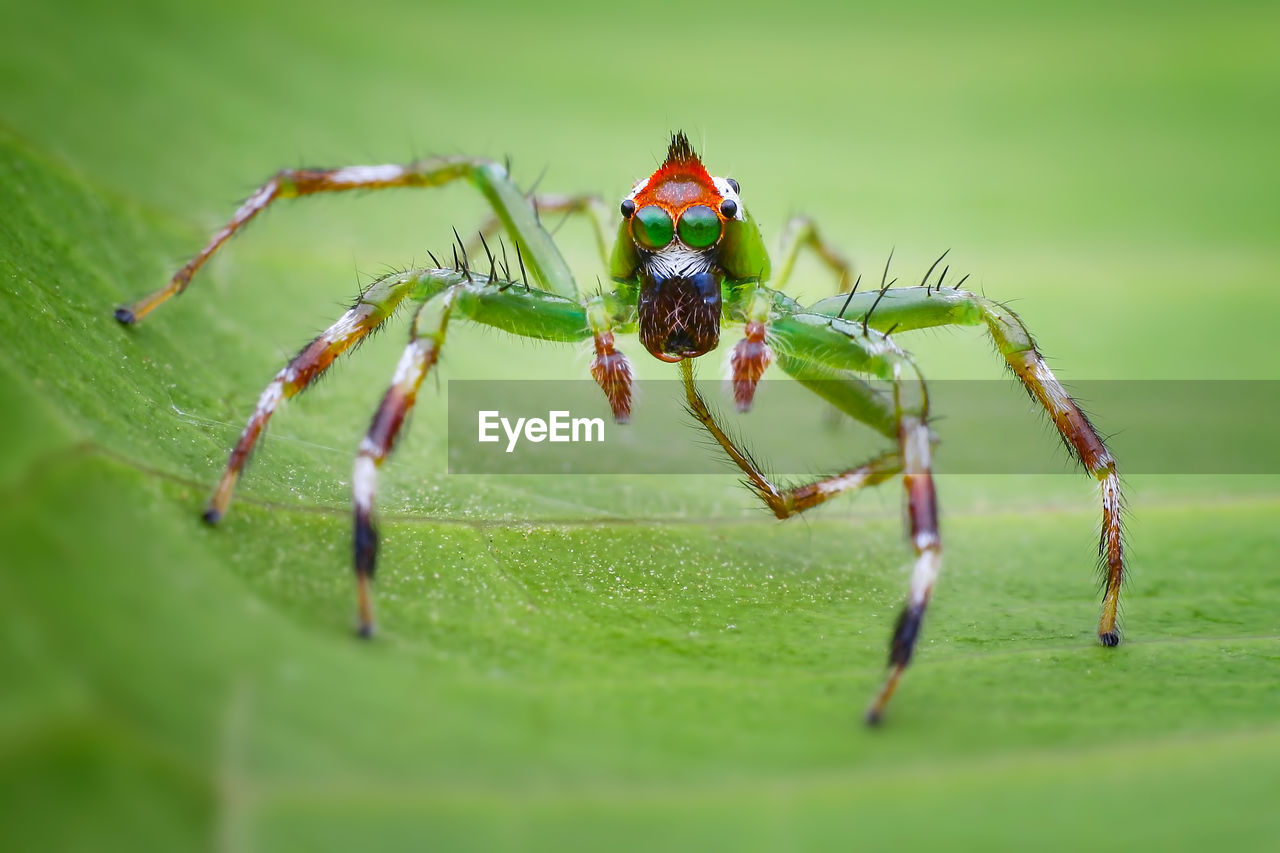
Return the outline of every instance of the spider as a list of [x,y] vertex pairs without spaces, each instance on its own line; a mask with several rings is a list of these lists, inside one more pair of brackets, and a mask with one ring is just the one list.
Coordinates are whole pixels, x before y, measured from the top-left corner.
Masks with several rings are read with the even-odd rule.
[[[1117,607],[1124,570],[1120,486],[1115,462],[1094,427],[1051,372],[1022,321],[1002,304],[944,282],[948,267],[931,283],[937,260],[918,286],[890,289],[891,282],[860,292],[848,261],[826,241],[811,219],[796,218],[784,232],[781,268],[775,278],[758,227],[743,202],[737,180],[711,176],[683,133],[673,134],[663,164],[623,197],[612,254],[606,248],[607,219],[597,196],[526,196],[497,161],[462,157],[436,158],[405,164],[281,170],[256,191],[165,287],[114,314],[121,323],[132,326],[169,298],[185,290],[194,274],[229,239],[275,200],[344,190],[439,186],[460,179],[474,184],[492,208],[492,217],[479,232],[488,271],[472,263],[460,239],[451,263],[386,275],[365,288],[354,305],[279,371],[261,394],[202,517],[212,525],[223,516],[251,451],[280,402],[303,391],[341,355],[383,325],[402,302],[416,303],[410,339],[356,455],[353,477],[354,558],[359,636],[370,637],[374,627],[371,588],[379,540],[372,516],[377,472],[394,446],[424,376],[435,365],[453,314],[522,336],[558,342],[593,341],[595,356],[589,368],[620,424],[631,416],[632,367],[616,344],[616,334],[638,331],[639,341],[653,357],[679,366],[689,410],[744,474],[744,483],[782,520],[841,495],[903,475],[909,542],[915,556],[908,594],[892,634],[886,676],[865,713],[868,723],[878,724],[913,654],[941,562],[942,550],[931,462],[932,438],[923,378],[891,333],[949,325],[983,325],[1008,366],[1049,415],[1069,450],[1100,484],[1102,508],[1100,559],[1106,578],[1097,636],[1105,647],[1118,645]],[[800,485],[777,485],[720,425],[695,384],[692,361],[718,348],[725,324],[743,328],[728,358],[735,407],[748,411],[763,373],[773,363],[840,410],[891,440],[891,450],[840,472]],[[539,217],[552,211],[587,215],[615,288],[584,295]],[[838,279],[837,292],[806,307],[783,291],[798,256],[810,248]],[[514,247],[514,259],[492,252],[486,239],[502,227]],[[424,306],[436,305],[430,329],[419,328]],[[904,405],[901,387],[919,392]]]

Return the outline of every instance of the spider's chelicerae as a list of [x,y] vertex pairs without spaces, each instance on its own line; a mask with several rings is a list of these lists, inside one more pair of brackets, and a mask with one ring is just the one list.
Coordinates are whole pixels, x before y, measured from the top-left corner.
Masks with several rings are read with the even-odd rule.
[[[866,720],[877,723],[913,653],[941,560],[926,394],[907,407],[897,389],[907,382],[924,387],[911,359],[890,334],[953,324],[984,325],[1011,370],[1049,415],[1068,447],[1100,484],[1102,505],[1101,555],[1106,584],[1097,636],[1106,647],[1118,645],[1117,606],[1124,570],[1117,468],[1102,439],[1044,362],[1024,324],[1003,305],[945,282],[947,268],[932,282],[936,262],[918,287],[857,289],[848,264],[807,219],[795,219],[785,232],[782,268],[774,278],[758,228],[742,201],[736,180],[710,176],[683,133],[676,133],[661,166],[625,196],[611,256],[606,247],[607,219],[593,196],[525,196],[498,162],[469,158],[430,159],[410,164],[281,171],[252,195],[165,288],[115,313],[120,322],[132,325],[186,287],[194,274],[221,245],[275,200],[331,191],[436,186],[463,178],[484,194],[495,216],[480,234],[503,228],[515,249],[510,258],[484,244],[484,264],[461,261],[389,275],[367,286],[354,306],[289,362],[263,391],[203,515],[210,524],[222,518],[247,458],[279,403],[303,391],[342,354],[373,332],[406,300],[417,304],[408,345],[357,454],[353,478],[354,556],[360,636],[373,634],[370,582],[374,575],[378,537],[372,521],[376,471],[390,453],[425,375],[436,361],[452,314],[526,337],[564,342],[594,340],[595,356],[590,369],[620,423],[630,418],[632,374],[627,357],[616,348],[615,334],[638,331],[641,344],[659,361],[679,363],[689,409],[745,475],[747,484],[781,520],[845,493],[903,475],[914,564],[907,598],[893,632],[886,680],[871,702]],[[729,357],[736,406],[746,412],[762,375],[773,362],[841,410],[893,440],[893,450],[841,472],[800,486],[777,486],[720,427],[693,382],[692,360],[718,348],[723,324],[743,327]],[[538,216],[553,211],[584,213],[595,224],[599,247],[616,287],[610,293],[583,294]],[[839,277],[838,293],[806,307],[782,292],[798,255],[807,246]],[[433,329],[418,328],[422,308],[437,305]],[[886,380],[894,392],[879,391],[869,380]]]

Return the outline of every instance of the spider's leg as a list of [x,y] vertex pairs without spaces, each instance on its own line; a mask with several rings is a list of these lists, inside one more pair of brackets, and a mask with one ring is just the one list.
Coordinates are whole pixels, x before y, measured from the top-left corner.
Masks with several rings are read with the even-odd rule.
[[439,307],[439,318],[431,334],[419,334],[416,314],[411,339],[357,453],[353,477],[354,553],[360,635],[371,636],[373,623],[370,583],[375,574],[378,536],[372,519],[377,471],[393,449],[425,375],[437,361],[451,317],[455,312],[461,317],[526,337],[563,342],[582,341],[591,335],[585,310],[580,303],[554,294],[517,287],[514,282],[453,270],[421,270],[411,298]]
[[[874,330],[895,327],[900,331],[948,325],[985,325],[1003,358],[1034,399],[1047,411],[1068,449],[1100,484],[1102,516],[1099,555],[1107,575],[1097,635],[1103,645],[1114,646],[1120,643],[1117,615],[1119,596],[1125,572],[1121,515],[1122,499],[1116,463],[1098,432],[1045,363],[1029,331],[1015,313],[993,300],[962,290],[915,287],[887,291],[866,322]],[[805,310],[832,316],[845,309],[845,317],[861,323],[873,306],[874,294],[856,294],[846,306],[843,298],[827,298]]]
[[357,585],[358,632],[363,638],[372,636],[374,622],[369,584],[375,574],[378,534],[372,519],[377,470],[393,449],[407,415],[415,403],[417,391],[425,375],[437,361],[458,290],[451,289],[440,299],[441,311],[437,327],[431,335],[418,335],[416,313],[410,341],[398,364],[390,386],[383,397],[357,453],[353,476],[354,563]]
[[[549,215],[584,215],[589,222],[594,240],[603,266],[607,269],[610,261],[609,247],[606,234],[611,224],[607,219],[602,199],[596,194],[537,194],[529,198],[540,218]],[[501,220],[495,215],[486,220],[479,229],[479,233],[488,238],[498,233],[502,226]],[[481,247],[479,238],[467,242],[468,252],[473,253]],[[544,219],[544,227],[548,224]]]
[[[897,450],[891,457],[904,475],[911,545],[916,556],[909,594],[894,631],[889,654],[889,675],[867,711],[867,723],[877,724],[914,652],[924,616],[941,564],[942,551],[938,523],[937,499],[931,471],[931,436],[927,423],[928,399],[924,384],[909,357],[883,333],[840,318],[809,314],[799,314],[775,319],[770,328],[782,368],[846,414],[897,440]],[[867,374],[893,383],[892,401],[857,378],[856,374]],[[902,397],[906,376],[913,376],[919,399],[905,405]]]
[[571,272],[548,234],[542,227],[533,206],[500,164],[483,159],[454,157],[428,159],[405,165],[352,166],[330,169],[286,169],[279,172],[252,194],[237,210],[228,223],[214,234],[204,248],[174,275],[166,286],[128,306],[117,309],[115,318],[126,325],[136,323],[166,300],[186,289],[192,277],[221,246],[274,201],[325,192],[411,187],[434,187],[460,179],[468,180],[485,196],[497,217],[521,250],[521,258],[542,289],[568,296],[576,296],[577,289]]
[[[785,487],[775,484],[749,452],[723,430],[694,382],[692,362],[687,359],[681,362],[681,373],[689,409],[746,477],[745,483],[769,508],[778,519],[785,519],[803,512],[846,492],[872,486],[891,478],[902,471],[902,457],[898,450],[889,451],[855,467],[803,484]],[[883,401],[872,400],[870,396],[879,394],[864,383],[851,379],[845,391],[852,395],[868,394],[867,405],[879,407]]]
[[845,254],[825,239],[813,220],[805,216],[795,216],[788,221],[784,229],[782,238],[781,263],[771,285],[774,289],[783,290],[790,277],[799,255],[804,248],[811,248],[823,264],[837,277],[837,293],[847,293],[854,284],[854,267]]
[[282,400],[295,396],[307,388],[343,353],[364,339],[387,319],[399,304],[414,289],[416,276],[411,274],[390,276],[375,282],[364,291],[353,307],[303,349],[274,377],[261,394],[254,410],[230,455],[220,481],[209,501],[204,517],[210,524],[219,521],[228,508],[234,487],[267,423]]
[[912,416],[903,416],[899,422],[899,442],[904,463],[904,485],[906,490],[911,543],[916,559],[911,578],[909,595],[896,624],[890,648],[888,677],[866,711],[866,721],[873,726],[881,722],[884,710],[912,657],[927,606],[941,565],[942,551],[939,531],[936,493],[931,471],[929,430],[924,419]]

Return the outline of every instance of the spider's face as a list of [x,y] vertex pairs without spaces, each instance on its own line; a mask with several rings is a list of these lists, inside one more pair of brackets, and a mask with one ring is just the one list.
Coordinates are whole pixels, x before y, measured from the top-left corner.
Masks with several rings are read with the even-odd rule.
[[716,262],[726,220],[744,218],[736,181],[710,176],[682,132],[675,135],[671,141],[666,160],[652,176],[639,182],[622,202],[621,213],[629,223],[627,231],[641,258],[639,312],[640,338],[645,347],[657,358],[670,362],[697,357],[717,347],[721,312],[721,285],[724,275]]

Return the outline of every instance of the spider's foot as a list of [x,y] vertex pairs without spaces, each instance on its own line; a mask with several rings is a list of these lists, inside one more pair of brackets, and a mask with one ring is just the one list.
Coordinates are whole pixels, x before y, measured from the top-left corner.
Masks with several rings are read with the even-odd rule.
[[222,512],[214,507],[208,507],[202,515],[202,519],[208,524],[215,525],[222,519]]
[[1100,642],[1107,647],[1114,647],[1119,645],[1121,640],[1120,635],[1117,631],[1100,632],[1099,636]]
[[114,318],[123,325],[133,325],[137,323],[138,318],[132,308],[128,307],[120,307],[115,310],[114,314]]
[[896,690],[906,665],[905,662],[892,664],[888,675],[882,687],[873,700],[865,714],[864,718],[867,725],[872,726],[877,726],[881,723],[886,706]]
[[362,639],[371,639],[374,634],[374,621],[371,592],[370,587],[371,573],[357,572],[357,636]]

